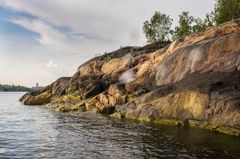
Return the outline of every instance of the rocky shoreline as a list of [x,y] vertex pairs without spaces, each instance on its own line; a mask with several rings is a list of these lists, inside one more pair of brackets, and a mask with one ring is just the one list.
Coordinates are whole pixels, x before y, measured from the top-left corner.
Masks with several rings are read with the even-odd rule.
[[163,48],[159,49],[151,46],[141,47],[126,47],[105,55],[94,58],[80,66],[75,74],[71,77],[63,77],[59,79],[43,89],[25,94],[20,100],[25,105],[47,105],[61,112],[82,111],[92,111],[109,115],[116,118],[125,118],[161,124],[203,128],[231,135],[240,136],[240,20],[236,20],[225,23],[221,25],[208,28],[205,32],[200,32],[175,41]]

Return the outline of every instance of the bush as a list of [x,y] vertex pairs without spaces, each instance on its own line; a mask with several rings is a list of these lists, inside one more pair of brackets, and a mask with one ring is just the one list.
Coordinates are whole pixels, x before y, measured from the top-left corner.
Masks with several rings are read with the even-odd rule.
[[144,22],[143,30],[149,44],[150,43],[161,43],[169,40],[170,38],[170,32],[172,23],[172,19],[168,15],[160,13],[161,12],[155,12],[155,13],[149,21],[148,20]]
[[230,20],[231,20],[235,19],[240,18],[240,0],[217,0],[217,2],[215,6],[215,18],[216,24],[221,24]]

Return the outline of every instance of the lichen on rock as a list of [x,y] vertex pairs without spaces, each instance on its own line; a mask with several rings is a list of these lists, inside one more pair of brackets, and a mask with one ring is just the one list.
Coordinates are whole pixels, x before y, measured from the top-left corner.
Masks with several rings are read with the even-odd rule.
[[221,25],[208,28],[206,31],[197,33],[175,41],[171,44],[163,48],[157,48],[149,46],[141,47],[125,47],[111,53],[94,58],[81,65],[72,77],[64,77],[59,79],[48,86],[38,91],[25,94],[20,100],[23,104],[30,105],[42,105],[46,104],[50,105],[60,112],[85,111],[93,111],[98,113],[109,114],[113,117],[120,118],[126,118],[160,124],[195,127],[207,129],[231,135],[239,136],[240,122],[240,33],[240,20],[234,20]]

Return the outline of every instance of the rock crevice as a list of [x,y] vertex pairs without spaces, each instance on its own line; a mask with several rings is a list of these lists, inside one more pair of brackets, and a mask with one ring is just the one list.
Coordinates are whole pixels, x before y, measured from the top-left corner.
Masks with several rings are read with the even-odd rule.
[[182,126],[200,127],[236,136],[240,136],[240,26],[240,20],[234,20],[221,25],[212,27],[203,32],[197,33],[175,41],[163,48],[158,49],[154,46],[149,45],[144,47],[127,47],[92,59],[80,66],[75,74],[71,77],[64,77],[59,79],[48,86],[38,91],[25,94],[20,100],[23,104],[30,105],[40,105],[47,104],[59,111],[65,112],[76,111],[93,111],[105,114],[111,114],[111,117],[126,118],[155,123]]

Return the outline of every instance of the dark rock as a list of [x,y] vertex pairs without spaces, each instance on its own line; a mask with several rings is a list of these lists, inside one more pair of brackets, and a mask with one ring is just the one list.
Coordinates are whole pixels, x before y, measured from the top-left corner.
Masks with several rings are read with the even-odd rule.
[[[74,108],[80,103],[84,103],[84,108],[88,111],[94,111],[106,114],[118,114],[115,116],[163,124],[183,125],[193,127],[199,127],[234,135],[239,135],[238,131],[240,128],[240,40],[240,18],[239,20],[231,21],[221,25],[209,28],[204,32],[200,32],[175,41],[170,44],[166,43],[164,48],[159,49],[156,44],[143,47],[125,47],[111,53],[94,58],[81,65],[73,76],[69,78],[61,78],[50,85],[38,91],[25,94],[20,101],[27,105],[39,105],[49,103],[51,104],[62,105],[62,111],[69,111],[65,105],[71,104]],[[73,95],[78,97],[72,103],[67,100],[61,100],[62,96]],[[129,71],[134,74],[129,77]],[[71,108],[71,111],[78,110]]]
[[86,99],[94,96],[104,91],[105,88],[103,84],[99,81],[93,81],[93,82],[88,84],[84,91],[83,98],[84,99]]

